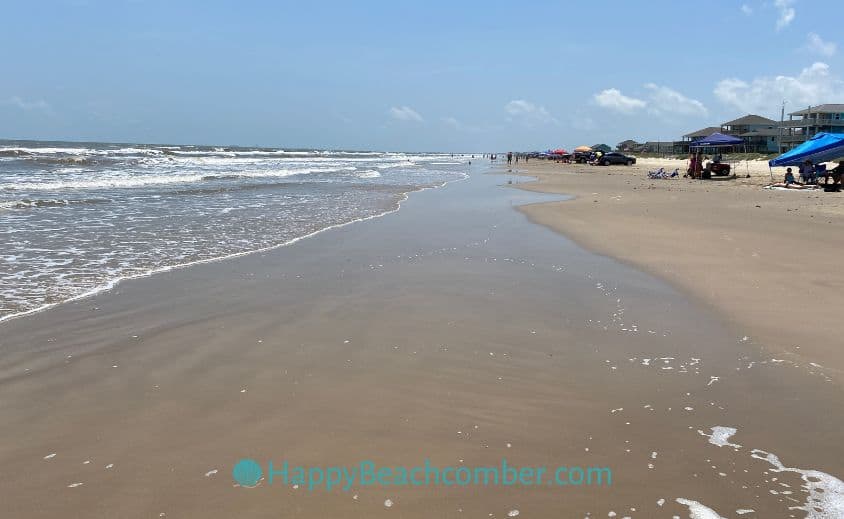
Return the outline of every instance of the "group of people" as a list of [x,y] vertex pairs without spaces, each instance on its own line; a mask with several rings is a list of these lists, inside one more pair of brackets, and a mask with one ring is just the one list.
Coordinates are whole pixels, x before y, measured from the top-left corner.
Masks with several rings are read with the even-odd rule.
[[828,171],[825,164],[813,164],[811,160],[806,160],[798,169],[801,183],[806,184],[817,184],[820,177],[824,177],[824,184],[828,184],[831,177],[834,184],[841,184],[842,170],[844,170],[844,161],[839,161],[839,165]]
[[686,175],[684,175],[684,178],[694,178],[698,179],[702,177],[703,167],[703,162],[706,158],[699,152],[697,153],[691,153],[689,160],[689,166],[687,169]]
[[[511,165],[515,162],[517,165],[521,157],[525,161],[523,162],[528,162],[530,156],[526,154],[515,153],[511,152],[507,152],[506,156],[507,164]],[[497,154],[484,154],[484,158],[488,158],[493,162],[497,160]]]
[[691,153],[689,160],[689,166],[685,175],[684,178],[692,178],[699,179],[704,177],[703,173],[707,168],[711,168],[713,164],[720,164],[722,160],[722,156],[719,154],[713,156],[708,165],[704,168],[704,162],[710,159],[699,152]]
[[799,182],[795,177],[791,167],[787,168],[784,179],[780,186],[790,188],[795,188],[799,189],[811,185],[817,185],[820,177],[824,178],[823,185],[828,185],[831,178],[833,185],[840,185],[844,171],[844,161],[840,161],[836,167],[831,169],[827,169],[825,164],[813,164],[811,160],[807,160],[798,167],[799,177]]

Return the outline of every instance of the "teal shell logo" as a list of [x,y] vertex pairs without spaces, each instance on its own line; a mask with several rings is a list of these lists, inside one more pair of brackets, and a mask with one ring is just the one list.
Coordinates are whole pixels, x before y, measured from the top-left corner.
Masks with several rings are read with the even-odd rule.
[[242,486],[247,487],[255,487],[263,475],[262,469],[259,463],[251,459],[240,459],[235,465],[232,471],[233,479]]

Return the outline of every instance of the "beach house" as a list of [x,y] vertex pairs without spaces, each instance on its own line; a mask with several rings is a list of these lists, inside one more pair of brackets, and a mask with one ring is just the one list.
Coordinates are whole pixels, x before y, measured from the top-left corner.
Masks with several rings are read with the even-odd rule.
[[696,140],[703,138],[720,131],[720,127],[712,126],[713,127],[708,127],[683,135],[681,141],[674,141],[674,152],[685,154],[690,152],[690,143]]
[[777,140],[779,133],[779,122],[754,114],[749,114],[742,117],[722,123],[719,131],[724,134],[742,138],[746,143],[747,147],[747,151],[758,153],[773,153],[777,152]]
[[824,132],[831,133],[844,133],[844,104],[821,104],[823,105],[812,106],[788,114],[789,119],[783,122],[782,128],[781,151],[786,151],[806,141],[818,133]]

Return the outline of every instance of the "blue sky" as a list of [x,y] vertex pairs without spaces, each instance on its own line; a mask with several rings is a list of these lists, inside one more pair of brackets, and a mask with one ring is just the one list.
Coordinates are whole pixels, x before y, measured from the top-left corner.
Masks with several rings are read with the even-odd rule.
[[254,145],[360,149],[471,151],[531,149],[636,140],[665,140],[748,113],[777,117],[784,98],[789,112],[816,103],[844,103],[844,76],[839,22],[844,16],[844,2],[812,0],[712,0],[697,12],[688,2],[665,1],[633,2],[371,1],[347,2],[89,0],[49,1],[4,1],[0,48],[4,48],[0,93],[0,138],[19,138]]

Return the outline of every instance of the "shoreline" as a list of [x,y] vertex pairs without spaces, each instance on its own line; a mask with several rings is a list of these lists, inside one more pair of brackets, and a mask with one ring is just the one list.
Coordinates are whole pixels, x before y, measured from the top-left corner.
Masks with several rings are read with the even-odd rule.
[[0,327],[5,322],[24,317],[37,314],[68,303],[78,302],[115,289],[123,282],[151,277],[159,274],[187,268],[198,265],[227,261],[246,256],[263,253],[294,244],[298,242],[318,235],[323,232],[353,224],[383,217],[401,210],[402,203],[407,201],[412,193],[435,189],[445,188],[449,183],[464,181],[469,177],[464,172],[464,177],[454,180],[446,181],[439,185],[418,188],[403,193],[395,203],[395,207],[382,212],[363,217],[353,219],[346,222],[331,225],[291,239],[281,243],[247,251],[243,251],[212,258],[208,258],[156,268],[137,274],[119,277],[109,280],[102,285],[66,299],[27,310],[6,315],[0,317]]
[[[703,183],[686,179],[654,180],[644,177],[650,160],[643,165],[611,167],[542,163],[523,165],[511,173],[536,179],[512,186],[529,191],[570,195],[568,200],[527,205],[517,208],[533,222],[551,228],[596,254],[603,255],[659,277],[726,318],[737,329],[769,351],[834,373],[839,384],[844,383],[844,352],[837,347],[841,340],[835,330],[844,302],[844,285],[835,279],[836,253],[844,249],[844,239],[839,231],[844,224],[844,197],[837,193],[807,192],[800,194],[762,190],[767,173],[760,172],[738,182]],[[809,264],[812,270],[789,269],[789,260],[796,267]],[[821,208],[813,201],[821,197],[826,204]],[[715,222],[707,214],[717,214],[720,220]],[[676,161],[665,162],[676,168]],[[791,255],[801,253],[799,260]]]

